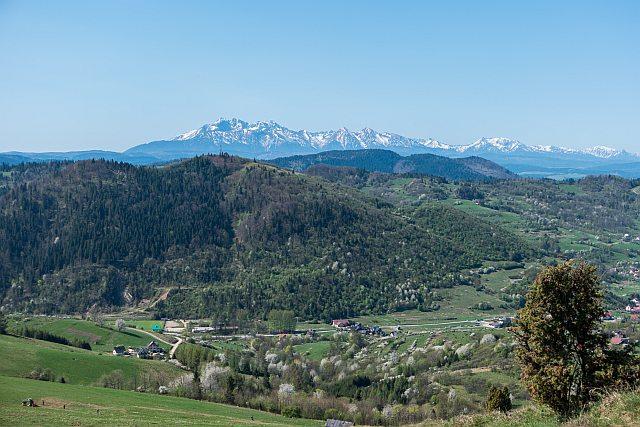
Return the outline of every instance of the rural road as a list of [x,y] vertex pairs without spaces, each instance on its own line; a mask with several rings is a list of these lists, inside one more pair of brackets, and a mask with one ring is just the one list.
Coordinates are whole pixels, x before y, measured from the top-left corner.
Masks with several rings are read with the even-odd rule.
[[141,329],[132,328],[130,327],[126,327],[126,329],[139,332],[147,335],[153,338],[154,339],[164,343],[170,346],[171,346],[171,348],[169,352],[169,359],[173,358],[173,356],[178,347],[183,341],[180,337],[175,337],[177,340],[177,342],[173,344],[151,333]]

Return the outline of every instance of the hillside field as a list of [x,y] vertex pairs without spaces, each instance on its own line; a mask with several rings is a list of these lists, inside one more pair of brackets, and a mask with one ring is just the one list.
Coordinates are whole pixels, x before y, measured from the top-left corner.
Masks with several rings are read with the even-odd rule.
[[[65,319],[38,316],[12,323],[14,329],[24,326],[47,331],[54,334],[63,336],[70,340],[76,338],[87,341],[91,344],[92,350],[100,352],[110,353],[115,345],[120,345],[136,347],[146,346],[152,339],[149,335],[130,329],[119,331],[111,324],[107,323],[102,327],[95,324],[94,322],[71,318]],[[145,331],[151,331],[151,323],[147,324],[143,323]],[[157,340],[159,345],[167,350],[170,346]],[[154,322],[160,324],[161,326],[163,322]]]
[[73,347],[28,338],[0,335],[0,375],[15,376],[23,376],[38,368],[51,370],[57,379],[63,376],[68,384],[92,385],[103,375],[108,374],[115,370],[121,370],[125,378],[132,378],[139,374],[146,373],[164,376],[167,381],[179,376],[183,371],[166,362],[130,358],[116,357],[109,353],[101,355],[93,352]]
[[[67,384],[40,381],[0,376],[0,425],[13,426],[39,425],[56,426],[90,426],[109,425],[113,426],[168,425],[249,426],[253,425],[280,426],[321,426],[323,422],[303,419],[291,419],[281,416],[249,409],[173,397]],[[22,407],[21,400],[31,397],[40,407]],[[40,406],[43,399],[46,406]]]

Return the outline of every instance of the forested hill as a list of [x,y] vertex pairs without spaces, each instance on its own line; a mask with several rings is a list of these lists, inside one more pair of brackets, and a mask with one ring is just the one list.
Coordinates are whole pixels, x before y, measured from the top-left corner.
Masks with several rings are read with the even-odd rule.
[[[392,206],[347,187],[275,167],[228,156],[204,156],[162,167],[139,167],[105,160],[7,166],[0,176],[0,299],[4,308],[41,312],[84,312],[95,305],[106,309],[135,304],[156,294],[159,288],[171,288],[168,299],[156,306],[160,314],[182,316],[222,315],[240,317],[263,316],[273,308],[291,309],[302,318],[319,319],[370,312],[379,312],[405,307],[428,307],[433,288],[457,285],[465,280],[458,272],[487,260],[519,260],[533,253],[524,242],[508,231],[442,206],[435,215],[422,212],[419,218],[403,215]],[[451,239],[452,220],[456,222],[455,239]]]
[[416,154],[404,157],[392,151],[376,149],[367,149],[365,150],[341,150],[329,151],[316,154],[285,157],[272,160],[270,162],[281,167],[289,168],[298,171],[305,171],[312,166],[320,164],[335,166],[342,166],[353,167],[373,172],[396,173],[412,173],[429,175],[441,177],[453,181],[486,181],[494,179],[515,179],[517,175],[497,164],[488,160],[477,157],[451,158],[430,154]]

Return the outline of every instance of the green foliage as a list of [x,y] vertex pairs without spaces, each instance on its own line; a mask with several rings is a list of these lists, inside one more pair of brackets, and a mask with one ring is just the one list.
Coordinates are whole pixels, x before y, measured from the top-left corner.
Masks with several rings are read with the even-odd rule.
[[45,330],[40,330],[25,326],[20,329],[20,335],[27,337],[56,343],[64,345],[78,347],[87,350],[91,350],[91,347],[89,343],[83,340],[76,338],[70,340],[62,336],[57,335],[49,332]]
[[48,368],[37,368],[26,374],[25,378],[33,379],[43,381],[55,381],[55,376],[52,371]]
[[558,266],[545,268],[537,277],[527,297],[525,307],[518,312],[516,327],[513,329],[517,340],[516,356],[522,371],[521,378],[534,399],[549,406],[565,418],[575,414],[596,397],[596,392],[609,387],[637,383],[637,361],[632,355],[608,350],[605,336],[601,333],[600,318],[604,311],[602,306],[603,296],[594,267],[583,263],[577,264],[567,262]]
[[299,406],[287,406],[282,409],[281,414],[286,417],[291,418],[301,418],[302,414],[302,408]]
[[[305,172],[317,165],[323,165],[322,171],[315,167],[314,173],[322,172],[330,177],[337,173],[330,169],[343,168],[351,168],[354,175],[363,175],[363,171],[392,173],[399,171],[404,173],[433,175],[445,179],[457,181],[488,181],[494,178],[515,178],[515,175],[497,164],[481,158],[471,158],[457,159],[429,154],[416,154],[404,157],[392,151],[376,149],[366,150],[341,150],[325,152],[318,154],[291,156],[276,159],[269,161],[279,166]],[[327,164],[333,167],[327,169]]]
[[272,332],[287,333],[295,331],[296,325],[296,321],[295,316],[293,311],[287,310],[271,310],[268,315],[268,319],[270,326]]
[[[464,244],[443,232],[434,234],[431,226],[443,223],[435,214],[418,219],[396,213],[392,206],[344,187],[315,178],[229,156],[204,156],[162,167],[138,167],[114,162],[87,161],[15,167],[15,178],[0,197],[0,238],[7,246],[0,254],[0,301],[12,309],[44,313],[84,313],[95,304],[107,310],[153,298],[158,288],[171,289],[167,299],[154,305],[158,317],[207,317],[232,329],[252,325],[255,319],[266,320],[271,309],[294,311],[301,318],[326,321],[333,318],[414,308],[429,310],[439,308],[428,295],[434,288],[455,286],[465,281],[460,272],[487,259],[502,260],[527,256],[527,245],[509,244],[510,235],[488,226],[476,231]],[[388,291],[400,285],[402,294]]]
[[193,372],[197,374],[199,371],[201,366],[203,366],[208,362],[209,362],[215,359],[215,350],[198,345],[186,343],[180,345],[174,354],[174,357],[181,363],[189,368]]
[[468,184],[463,184],[457,188],[456,193],[456,197],[461,199],[472,200],[480,200],[484,199],[484,194],[479,190],[477,186],[472,185]]
[[0,311],[0,334],[6,334],[7,328],[7,320],[4,314]]
[[497,411],[506,413],[512,409],[512,405],[511,401],[510,394],[508,387],[496,387],[492,386],[488,392],[487,398],[485,402],[485,409],[490,412]]

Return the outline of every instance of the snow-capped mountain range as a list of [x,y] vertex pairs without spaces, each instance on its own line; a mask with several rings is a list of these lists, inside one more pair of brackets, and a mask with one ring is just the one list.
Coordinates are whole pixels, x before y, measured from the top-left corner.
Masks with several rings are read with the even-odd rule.
[[529,177],[576,178],[591,174],[614,174],[630,178],[640,178],[640,155],[604,146],[581,149],[567,148],[548,145],[527,145],[517,140],[506,138],[481,138],[467,145],[452,145],[430,138],[425,139],[411,138],[388,132],[379,132],[369,128],[353,131],[343,128],[337,130],[323,131],[292,130],[272,121],[251,123],[236,118],[219,120],[169,139],[151,142],[135,146],[121,153],[105,151],[92,151],[37,153],[14,152],[0,153],[0,163],[13,164],[32,161],[75,160],[98,158],[129,162],[135,164],[153,164],[202,154],[223,152],[249,158],[263,159],[312,154],[333,150],[383,149],[393,151],[403,156],[415,154],[432,154],[454,158],[476,156],[490,160],[513,172]]
[[292,130],[272,121],[251,123],[237,119],[220,119],[212,123],[179,135],[169,140],[157,141],[134,147],[126,153],[143,153],[163,158],[167,156],[173,157],[176,151],[183,151],[189,155],[191,150],[200,153],[204,150],[208,152],[224,151],[232,154],[256,156],[262,158],[271,158],[299,154],[311,154],[319,151],[357,149],[388,149],[404,153],[431,153],[456,157],[474,155],[481,156],[486,155],[503,157],[511,155],[555,155],[608,160],[640,161],[640,155],[608,147],[600,146],[584,149],[578,149],[540,145],[528,145],[509,138],[482,138],[468,145],[450,145],[431,138],[426,139],[410,138],[387,132],[379,132],[369,128],[353,131],[343,128],[337,130],[323,131]]

